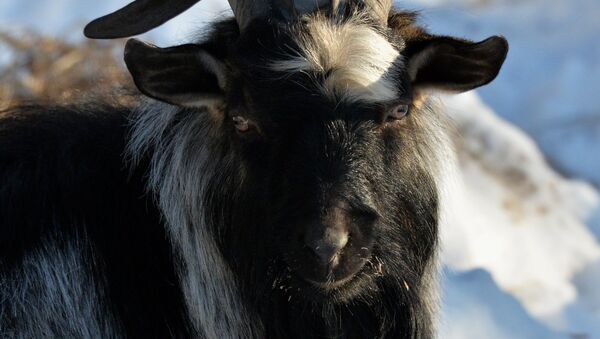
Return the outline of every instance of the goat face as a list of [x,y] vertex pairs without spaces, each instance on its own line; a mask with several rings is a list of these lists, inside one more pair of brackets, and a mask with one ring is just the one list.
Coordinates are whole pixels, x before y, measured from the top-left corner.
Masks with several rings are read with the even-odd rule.
[[[182,107],[210,107],[211,120],[237,167],[239,196],[246,196],[240,211],[253,207],[252,215],[237,218],[251,224],[245,232],[261,232],[267,239],[256,252],[267,256],[256,260],[270,263],[264,273],[272,287],[311,301],[347,302],[360,295],[367,296],[389,286],[419,289],[427,267],[431,264],[437,238],[439,144],[443,137],[438,118],[422,99],[426,88],[466,91],[490,82],[497,74],[508,51],[505,39],[494,37],[480,43],[430,35],[415,26],[411,14],[391,14],[388,27],[381,27],[366,14],[355,11],[342,17],[311,14],[292,24],[253,23],[241,34],[221,24],[212,41],[161,49],[132,40],[127,46],[126,61],[138,88],[148,96]],[[236,232],[236,222],[229,226]]]
[[[327,299],[346,300],[361,292],[375,290],[376,277],[402,262],[425,262],[430,254],[423,250],[421,258],[412,248],[421,246],[432,249],[435,241],[435,185],[426,167],[414,154],[421,146],[414,140],[421,131],[416,117],[410,111],[410,84],[399,54],[378,32],[368,31],[389,53],[383,61],[379,50],[369,50],[361,55],[337,55],[346,52],[322,50],[318,53],[331,53],[340,60],[323,60],[334,64],[331,69],[297,61],[297,54],[312,53],[297,45],[285,55],[285,48],[297,43],[292,37],[275,36],[266,51],[281,51],[267,55],[258,55],[256,61],[273,59],[262,74],[256,72],[256,63],[252,63],[237,81],[245,99],[229,109],[230,114],[241,117],[250,128],[233,128],[236,143],[244,160],[248,181],[261,182],[260,187],[265,189],[264,203],[270,226],[265,233],[273,236],[272,242],[278,246],[272,256],[279,258],[278,271],[273,278],[276,287],[298,291],[314,300]],[[364,38],[359,29],[370,29],[357,26],[359,32],[349,32],[342,46],[356,44],[355,38]],[[381,90],[374,92],[369,91],[368,85]],[[364,64],[373,65],[363,73]],[[357,58],[346,62],[341,58]],[[419,243],[411,243],[411,239],[419,239]],[[386,263],[384,257],[396,261]],[[406,255],[415,257],[396,258]]]

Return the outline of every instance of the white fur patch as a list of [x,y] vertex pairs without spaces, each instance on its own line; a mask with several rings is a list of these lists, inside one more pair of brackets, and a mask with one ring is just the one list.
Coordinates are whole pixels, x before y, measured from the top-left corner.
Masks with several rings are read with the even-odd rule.
[[393,100],[402,90],[394,80],[395,71],[404,65],[402,58],[398,50],[381,34],[371,27],[363,23],[359,15],[353,20],[346,22],[340,22],[317,15],[306,22],[306,30],[301,32],[297,41],[301,49],[287,59],[274,62],[271,66],[273,70],[283,72],[317,72],[327,76],[319,85],[325,95],[332,98],[348,101],[356,101],[360,100],[372,102]]
[[166,221],[168,233],[174,248],[180,282],[190,317],[198,336],[204,338],[248,339],[261,337],[261,323],[256,316],[247,311],[242,301],[235,277],[217,246],[216,237],[211,231],[203,202],[211,176],[219,174],[225,163],[219,160],[214,151],[216,135],[214,118],[209,114],[188,114],[177,117],[178,108],[151,100],[148,105],[139,109],[128,147],[128,153],[134,163],[138,161],[140,156],[149,152],[151,156],[151,164],[148,188],[156,195],[158,204]]
[[52,239],[45,239],[41,248],[26,255],[16,270],[0,274],[0,338],[121,338],[121,329],[110,310],[102,286],[104,282],[93,279],[94,261],[88,244],[84,241],[70,239],[66,244]]

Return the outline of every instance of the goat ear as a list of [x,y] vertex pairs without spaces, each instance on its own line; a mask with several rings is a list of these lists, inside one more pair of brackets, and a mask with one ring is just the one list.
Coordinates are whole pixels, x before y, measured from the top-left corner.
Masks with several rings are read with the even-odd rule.
[[225,66],[217,59],[207,52],[199,45],[190,44],[167,48],[160,48],[131,38],[127,43],[125,49],[125,62],[138,89],[145,95],[174,105],[191,107],[204,105],[209,102],[222,99],[225,85]]
[[408,70],[415,90],[424,89],[437,89],[455,92],[464,92],[487,84],[496,78],[506,58],[508,51],[508,43],[505,38],[495,36],[478,43],[447,37],[439,37],[429,36],[425,39],[409,42],[404,54],[408,57]]

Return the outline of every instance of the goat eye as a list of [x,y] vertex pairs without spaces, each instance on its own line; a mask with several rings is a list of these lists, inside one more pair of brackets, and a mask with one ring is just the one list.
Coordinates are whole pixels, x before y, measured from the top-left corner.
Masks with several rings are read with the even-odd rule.
[[396,106],[389,114],[387,118],[388,121],[400,120],[407,116],[409,112],[409,105],[407,104],[403,104]]
[[251,124],[249,120],[241,116],[234,116],[232,119],[235,127],[236,129],[239,133],[243,133],[248,132],[251,128]]

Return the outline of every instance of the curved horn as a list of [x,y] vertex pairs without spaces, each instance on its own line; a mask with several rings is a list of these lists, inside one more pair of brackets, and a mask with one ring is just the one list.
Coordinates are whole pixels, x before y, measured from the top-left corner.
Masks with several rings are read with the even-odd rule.
[[89,38],[100,39],[108,39],[128,37],[144,33],[166,22],[188,9],[200,0],[137,0],[110,14],[106,15],[91,22],[85,27],[84,32],[85,36]]
[[[173,18],[190,8],[201,0],[137,0],[120,9],[91,22],[84,29],[85,36],[89,38],[100,39],[111,39],[128,37],[144,33],[163,24]],[[264,0],[228,0],[241,29],[243,29],[253,18],[266,13],[268,9],[277,7]]]
[[266,15],[271,7],[270,1],[252,0],[228,0],[233,12],[239,27],[242,32],[253,19],[260,16]]
[[[121,9],[90,22],[84,29],[84,33],[88,38],[103,39],[123,38],[141,34],[161,25],[190,8],[201,0],[136,0]],[[257,17],[267,17],[273,20],[289,21],[294,19],[297,15],[313,11],[319,8],[337,4],[341,0],[228,0],[241,30],[245,29],[252,20]],[[380,0],[383,2],[389,2],[391,8],[391,1]],[[370,0],[376,4],[380,1]]]

